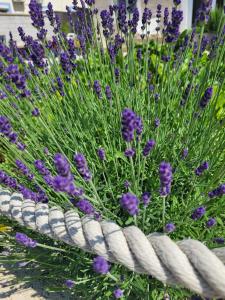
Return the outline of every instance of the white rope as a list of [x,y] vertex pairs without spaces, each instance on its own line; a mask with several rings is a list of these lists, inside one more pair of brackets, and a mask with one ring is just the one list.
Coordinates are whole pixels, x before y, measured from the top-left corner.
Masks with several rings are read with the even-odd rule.
[[86,216],[81,219],[75,210],[70,210],[64,213],[60,208],[56,207],[49,208],[48,204],[36,203],[30,200],[24,200],[21,194],[8,191],[0,188],[0,214],[4,215],[19,222],[20,224],[28,227],[50,237],[64,242],[72,246],[78,247],[88,252],[102,256],[110,262],[122,264],[134,272],[151,275],[165,284],[182,286],[203,296],[213,298],[225,298],[225,267],[223,263],[225,262],[225,248],[221,248],[213,250],[209,250],[205,245],[198,241],[187,239],[176,243],[171,240],[167,235],[156,233],[146,236],[140,229],[135,226],[130,226],[123,229],[115,223],[111,221],[103,221],[99,222],[90,216]]

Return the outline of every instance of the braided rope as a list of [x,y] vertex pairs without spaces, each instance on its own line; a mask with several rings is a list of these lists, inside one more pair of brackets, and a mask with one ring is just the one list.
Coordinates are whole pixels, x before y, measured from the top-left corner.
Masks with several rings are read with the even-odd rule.
[[99,222],[95,220],[90,216],[80,218],[76,211],[70,210],[64,213],[59,207],[49,207],[48,204],[36,203],[30,200],[24,200],[21,194],[13,192],[12,194],[7,190],[0,189],[0,214],[4,215],[19,222],[21,224],[50,237],[64,242],[74,247],[75,246],[85,251],[102,256],[110,262],[122,264],[132,271],[139,273],[151,275],[165,284],[181,286],[207,297],[225,298],[225,259],[225,248],[216,249],[211,251],[204,245],[201,242],[189,239],[175,243],[167,235],[156,233],[146,236],[140,229],[135,226],[130,226],[123,229],[115,223],[111,221],[103,221]]

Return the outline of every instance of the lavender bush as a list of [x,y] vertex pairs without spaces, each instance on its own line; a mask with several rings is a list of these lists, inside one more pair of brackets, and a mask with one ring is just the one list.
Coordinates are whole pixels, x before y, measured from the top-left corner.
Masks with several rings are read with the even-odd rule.
[[[217,33],[210,37],[204,34],[205,25],[210,17],[211,1],[204,1],[197,14],[196,23],[202,29],[199,35],[195,30],[180,32],[183,14],[179,7],[181,1],[175,1],[172,11],[157,4],[156,15],[149,9],[147,0],[143,0],[145,7],[142,14],[131,0],[127,5],[122,1],[101,12],[95,7],[95,1],[81,1],[82,8],[78,8],[77,1],[73,1],[73,10],[67,7],[68,21],[72,31],[76,32],[79,46],[62,32],[59,19],[50,2],[45,16],[36,0],[31,0],[29,7],[32,24],[37,30],[37,38],[27,35],[25,28],[19,27],[18,31],[25,49],[18,49],[12,35],[9,46],[0,43],[0,124],[1,146],[4,157],[0,172],[0,185],[20,192],[25,199],[59,205],[64,208],[72,207],[81,214],[89,214],[98,220],[111,218],[121,226],[136,224],[147,234],[156,231],[171,235],[174,240],[189,237],[202,241],[210,248],[224,243],[225,145],[224,70],[225,48],[225,16],[221,16]],[[111,265],[101,257],[93,257],[20,227],[1,217],[2,223],[11,226],[11,231],[4,234],[0,246],[9,253],[0,255],[1,261],[18,260],[18,262],[28,261],[27,268],[36,268],[41,278],[49,278],[46,288],[50,291],[68,291],[80,299],[162,299],[169,294],[172,299],[185,299],[191,296],[190,291],[166,287],[152,278],[128,272],[121,266]],[[156,17],[157,23],[155,41],[151,40],[150,26],[152,17]],[[45,27],[46,17],[53,28],[53,36],[49,40]],[[137,36],[137,26],[141,23],[142,34]]]

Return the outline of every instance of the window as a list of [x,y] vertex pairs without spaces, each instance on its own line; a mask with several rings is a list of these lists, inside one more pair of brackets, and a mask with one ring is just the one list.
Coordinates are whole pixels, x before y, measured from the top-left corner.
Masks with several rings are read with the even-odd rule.
[[4,3],[0,2],[0,13],[8,13],[12,11],[11,6],[11,4],[9,3]]

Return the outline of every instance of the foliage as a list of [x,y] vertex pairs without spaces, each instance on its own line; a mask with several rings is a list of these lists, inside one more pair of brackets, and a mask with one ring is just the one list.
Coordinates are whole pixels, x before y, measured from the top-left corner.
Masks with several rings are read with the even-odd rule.
[[[19,190],[25,198],[57,204],[63,208],[73,208],[81,214],[89,211],[100,214],[102,219],[112,219],[121,226],[137,224],[146,234],[157,231],[169,234],[167,228],[173,228],[170,238],[177,240],[189,237],[202,241],[209,247],[215,247],[214,238],[224,236],[225,202],[221,187],[225,179],[225,132],[224,127],[225,105],[224,64],[225,54],[224,31],[224,15],[220,15],[220,23],[217,36],[210,40],[203,34],[205,24],[201,24],[201,34],[194,37],[194,32],[185,32],[179,35],[179,28],[182,15],[178,7],[173,11],[172,22],[164,20],[162,39],[158,28],[156,41],[150,41],[150,13],[146,11],[142,19],[143,30],[140,42],[136,44],[137,10],[129,12],[129,23],[123,7],[101,13],[101,19],[92,7],[92,23],[83,11],[77,24],[73,24],[78,31],[79,50],[72,40],[67,40],[62,32],[50,4],[46,13],[54,28],[54,36],[50,41],[46,38],[43,25],[42,14],[38,7],[32,4],[30,8],[33,25],[38,29],[38,40],[31,38],[20,29],[20,35],[25,44],[24,51],[18,49],[11,38],[10,48],[0,44],[0,70],[1,146],[4,157],[0,173],[0,183],[14,190]],[[56,242],[1,218],[1,223],[12,228],[10,232],[1,233],[1,246],[9,251],[9,256],[1,255],[1,261],[20,260],[31,262],[26,267],[37,268],[40,278],[49,277],[47,290],[66,290],[65,279],[75,280],[75,285],[70,292],[81,299],[111,299],[115,288],[119,286],[124,292],[124,299],[161,299],[167,293],[174,299],[184,299],[192,294],[188,291],[164,286],[156,280],[143,275],[134,274],[115,264],[106,276],[93,273],[91,256],[69,246]],[[15,233],[21,231],[37,241],[39,245],[31,250],[15,242]],[[206,221],[216,219],[216,226],[210,227]],[[157,6],[157,17],[161,23],[161,8]],[[130,209],[130,199],[135,200],[137,207]],[[148,192],[149,199],[143,201],[143,192]],[[114,32],[112,18],[117,20]],[[104,30],[98,30],[100,19]],[[84,199],[88,200],[91,206],[85,206]],[[195,210],[203,207],[201,215]],[[174,223],[175,227],[165,226]],[[40,166],[40,159],[45,165]],[[99,149],[104,150],[100,156]]]

